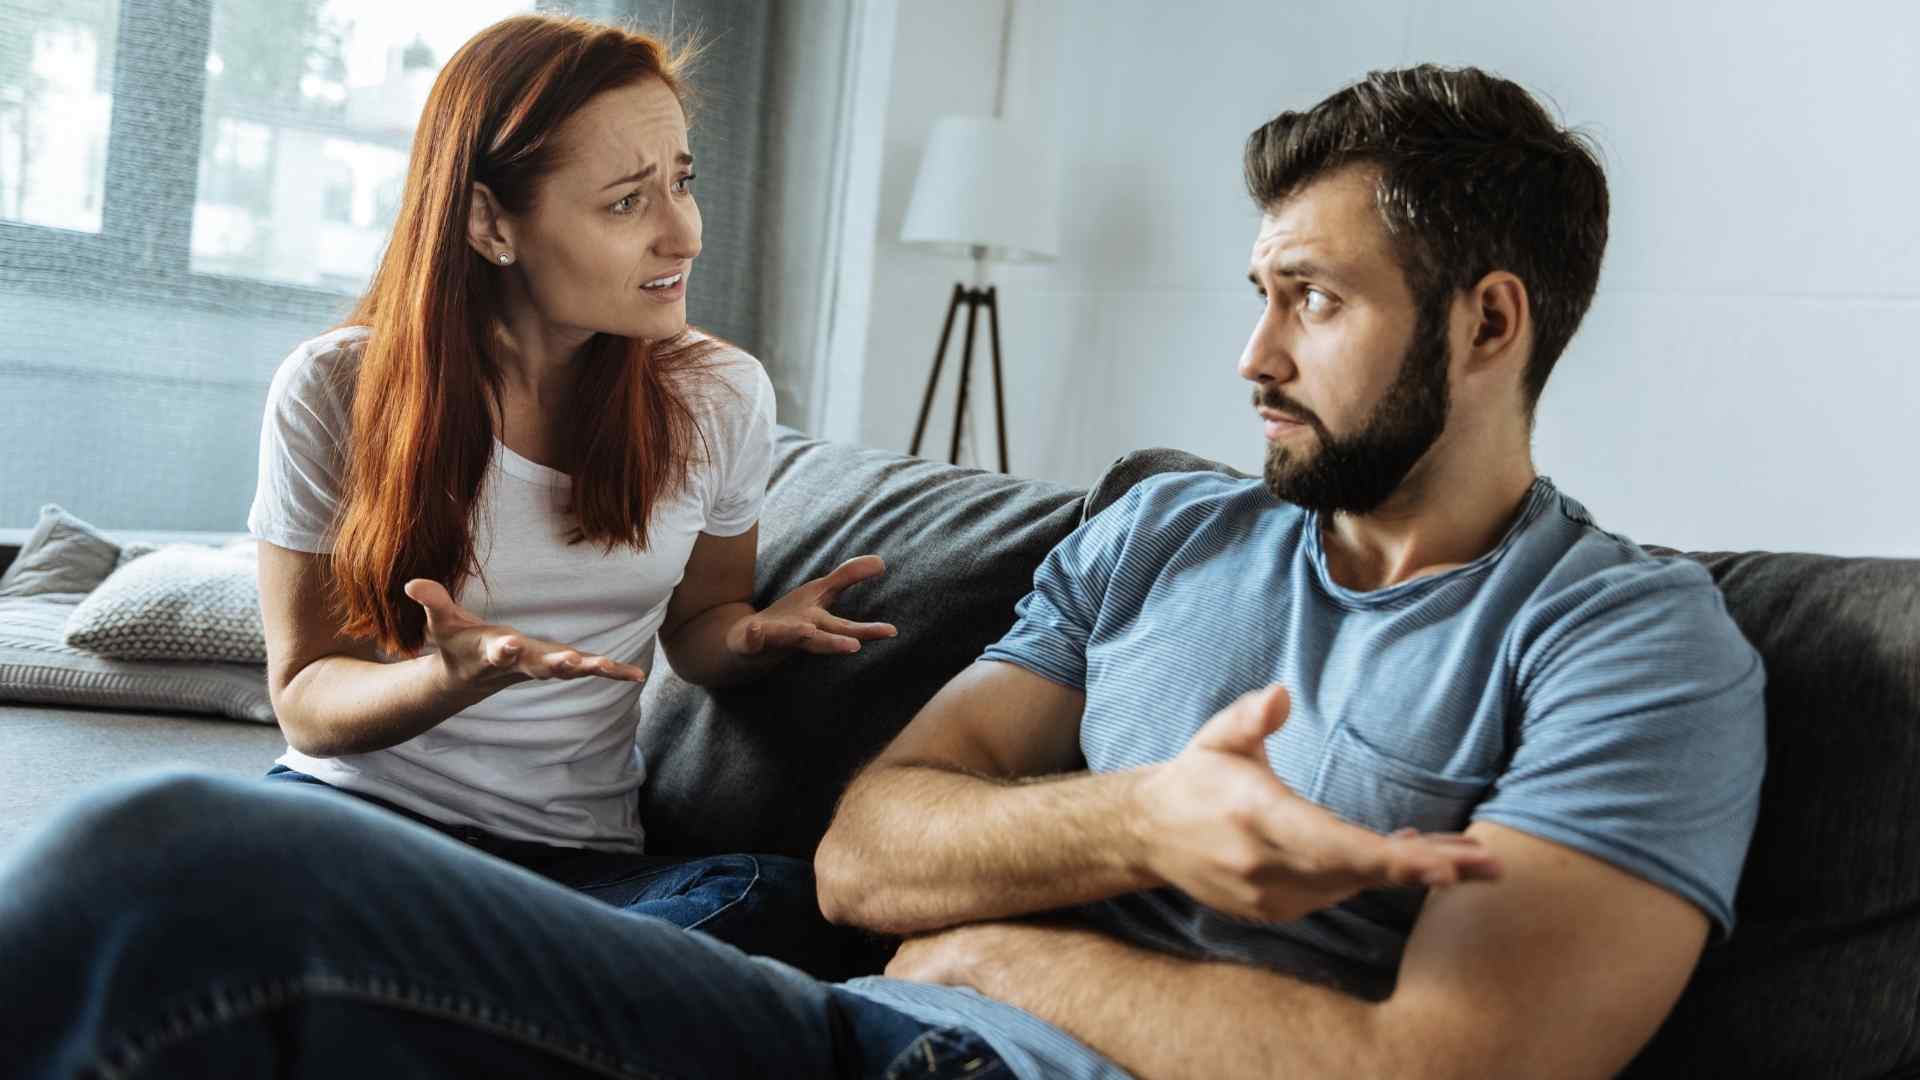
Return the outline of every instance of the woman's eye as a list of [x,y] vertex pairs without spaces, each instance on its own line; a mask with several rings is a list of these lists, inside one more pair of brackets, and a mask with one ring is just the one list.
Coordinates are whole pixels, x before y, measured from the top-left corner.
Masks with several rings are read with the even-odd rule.
[[691,193],[693,182],[696,178],[696,174],[690,173],[676,180],[675,187],[675,192],[681,194]]
[[624,196],[611,205],[609,209],[618,214],[632,213],[636,206],[639,197],[637,192]]

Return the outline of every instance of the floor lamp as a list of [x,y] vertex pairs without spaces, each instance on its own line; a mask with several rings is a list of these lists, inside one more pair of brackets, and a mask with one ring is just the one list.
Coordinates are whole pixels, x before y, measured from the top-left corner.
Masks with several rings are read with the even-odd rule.
[[1039,155],[1021,130],[1001,119],[975,116],[948,116],[938,121],[931,132],[902,229],[901,240],[971,255],[976,263],[974,284],[956,283],[944,318],[909,452],[918,456],[933,407],[949,341],[961,307],[966,309],[949,460],[958,465],[962,430],[965,426],[979,316],[984,308],[990,343],[1000,470],[1009,469],[997,286],[985,283],[987,262],[1041,262],[1056,257],[1058,248],[1057,204]]

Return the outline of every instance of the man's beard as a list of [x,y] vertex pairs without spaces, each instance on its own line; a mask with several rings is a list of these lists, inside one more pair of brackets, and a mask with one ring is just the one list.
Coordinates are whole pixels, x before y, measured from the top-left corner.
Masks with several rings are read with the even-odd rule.
[[1310,426],[1318,437],[1318,452],[1306,457],[1277,440],[1269,444],[1264,469],[1265,486],[1275,497],[1319,513],[1368,514],[1385,503],[1445,429],[1450,405],[1444,309],[1433,318],[1422,315],[1396,378],[1357,433],[1335,439],[1318,418],[1273,388],[1255,387],[1254,405],[1275,410]]

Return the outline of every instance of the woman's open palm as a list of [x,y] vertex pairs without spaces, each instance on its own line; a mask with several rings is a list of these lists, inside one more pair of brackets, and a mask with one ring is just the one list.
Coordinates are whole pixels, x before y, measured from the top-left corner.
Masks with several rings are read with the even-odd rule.
[[647,674],[638,667],[600,655],[583,652],[571,646],[526,635],[506,625],[486,623],[454,601],[443,584],[427,579],[412,579],[404,587],[405,594],[425,609],[427,638],[438,651],[450,679],[457,687],[498,688],[529,680],[598,677],[641,683]]

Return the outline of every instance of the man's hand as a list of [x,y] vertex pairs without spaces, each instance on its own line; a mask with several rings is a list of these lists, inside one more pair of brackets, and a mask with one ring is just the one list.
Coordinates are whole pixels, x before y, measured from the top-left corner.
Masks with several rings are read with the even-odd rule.
[[1456,834],[1418,834],[1409,828],[1387,837],[1351,824],[1291,791],[1270,769],[1263,741],[1285,723],[1291,702],[1285,689],[1275,686],[1245,695],[1210,719],[1176,759],[1145,769],[1137,790],[1139,835],[1148,871],[1207,906],[1238,917],[1264,921],[1290,921],[1372,888],[1421,885],[1436,887],[1499,877],[1500,863],[1476,840]]
[[728,649],[737,656],[756,656],[766,650],[793,649],[819,654],[841,654],[857,652],[863,642],[894,637],[898,631],[891,623],[857,623],[834,616],[829,609],[846,589],[885,573],[885,564],[878,556],[868,555],[846,561],[825,577],[805,583],[759,612],[742,617],[729,628],[725,641]]
[[1003,996],[995,987],[1001,985],[1000,974],[1018,972],[1021,959],[1034,960],[1036,947],[1053,956],[1064,936],[1091,935],[1092,931],[1043,924],[991,921],[964,925],[908,938],[901,944],[884,972],[889,977],[933,984],[968,987],[988,996]]

